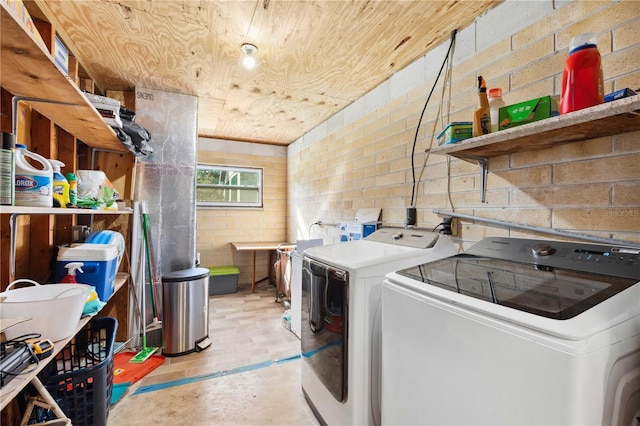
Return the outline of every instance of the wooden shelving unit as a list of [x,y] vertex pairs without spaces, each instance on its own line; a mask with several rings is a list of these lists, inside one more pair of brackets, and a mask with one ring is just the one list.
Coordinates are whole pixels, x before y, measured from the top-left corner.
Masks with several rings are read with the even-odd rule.
[[91,214],[96,215],[116,215],[131,214],[134,212],[127,210],[98,210],[75,208],[52,208],[34,207],[12,206],[0,206],[0,214],[32,215],[87,215]]
[[0,1],[0,43],[2,70],[0,74],[0,85],[16,96],[32,99],[26,101],[30,106],[45,116],[53,122],[91,147],[120,152],[128,152],[115,133],[104,121],[98,112],[71,80],[55,63],[52,57],[35,37],[19,22],[15,18],[10,10]]
[[[59,68],[41,40],[27,29],[4,3],[0,1],[0,86],[14,96],[12,114],[16,116],[17,102],[23,102],[48,120],[44,119],[64,130],[39,139],[47,154],[54,158],[64,154],[69,161],[64,161],[71,170],[78,168],[76,139],[80,140],[89,147],[104,151],[115,151],[119,159],[130,153],[69,76]],[[118,220],[117,216],[133,214],[128,210],[101,210],[0,206],[2,237],[2,278],[15,277],[16,235],[26,222],[27,237],[20,242],[23,256],[29,263],[28,272],[46,270],[45,262],[49,259],[56,234],[70,227],[76,215],[97,216],[102,220],[111,223]],[[54,343],[54,354],[4,386],[0,394],[0,410],[4,409],[25,385],[31,382],[39,382],[36,375],[74,336]],[[115,316],[126,327],[126,312],[118,318],[119,309],[127,309],[129,292],[119,290],[129,282],[129,273],[117,273],[115,285],[115,292],[99,315]],[[76,333],[82,329],[92,317],[79,319],[76,329]],[[32,216],[28,221],[18,224],[19,216]],[[7,123],[3,122],[3,131],[8,131]],[[9,102],[3,99],[3,112],[5,107]],[[127,169],[118,162],[119,170]],[[31,132],[35,123],[30,122]],[[44,128],[51,127],[46,122]]]
[[[52,355],[42,362],[34,366],[27,367],[30,372],[18,375],[13,380],[3,387],[0,396],[0,410],[4,409],[11,400],[16,397],[21,390],[36,377],[39,372],[52,360],[54,359],[57,353],[61,351],[64,347],[93,317],[90,316],[79,319],[76,329],[73,335],[60,341],[54,343],[54,349]],[[114,295],[124,286],[129,278],[129,274],[125,273],[118,273],[115,280],[115,286]]]
[[520,152],[548,148],[562,144],[640,130],[640,95],[618,100],[506,130],[431,149],[431,154],[449,155],[472,160],[476,157],[487,158]]

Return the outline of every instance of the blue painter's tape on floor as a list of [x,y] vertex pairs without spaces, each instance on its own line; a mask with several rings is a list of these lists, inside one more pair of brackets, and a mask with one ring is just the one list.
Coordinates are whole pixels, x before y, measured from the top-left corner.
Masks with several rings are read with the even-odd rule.
[[203,375],[197,376],[151,385],[141,387],[131,394],[131,396],[139,394],[162,390],[173,387],[194,383],[200,381],[212,379],[247,372],[268,367],[272,365],[277,365],[296,360],[301,358],[300,354],[296,354],[288,357],[244,366],[228,370],[220,371]]
[[317,353],[327,349],[330,347],[337,345],[342,344],[342,339],[335,339],[323,345],[316,349],[310,351],[304,352],[303,351],[301,355],[306,358],[308,358],[316,354]]

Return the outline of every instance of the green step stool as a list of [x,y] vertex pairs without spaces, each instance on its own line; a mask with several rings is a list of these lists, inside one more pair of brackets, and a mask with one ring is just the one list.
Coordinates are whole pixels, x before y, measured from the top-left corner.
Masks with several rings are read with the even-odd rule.
[[234,266],[219,266],[217,267],[208,267],[210,272],[209,285],[209,296],[228,294],[237,292],[239,269]]

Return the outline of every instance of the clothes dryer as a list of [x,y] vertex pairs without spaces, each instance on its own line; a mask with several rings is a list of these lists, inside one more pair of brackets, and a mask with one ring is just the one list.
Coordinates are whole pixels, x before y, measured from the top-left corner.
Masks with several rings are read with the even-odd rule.
[[449,237],[419,229],[381,228],[364,239],[310,248],[304,252],[302,281],[301,368],[302,389],[308,402],[321,423],[332,425],[359,425],[380,424],[380,297],[384,276],[391,271],[453,255],[459,251]]

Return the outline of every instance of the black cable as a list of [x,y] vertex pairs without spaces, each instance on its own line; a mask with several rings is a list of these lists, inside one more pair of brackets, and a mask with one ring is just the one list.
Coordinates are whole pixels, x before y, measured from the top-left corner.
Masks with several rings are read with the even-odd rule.
[[415,172],[414,157],[418,134],[421,123],[429,101],[434,91],[438,81],[445,66],[449,57],[450,52],[454,43],[457,32],[457,29],[454,29],[451,34],[451,41],[444,59],[432,88],[426,100],[420,116],[418,124],[416,128],[411,155],[411,162],[413,183],[412,187],[411,206],[414,206],[414,202],[416,190],[416,181]]
[[432,229],[431,232],[435,232],[437,228],[445,224],[443,223],[445,222],[441,222]]

